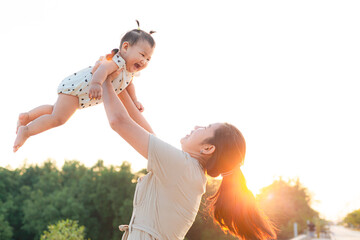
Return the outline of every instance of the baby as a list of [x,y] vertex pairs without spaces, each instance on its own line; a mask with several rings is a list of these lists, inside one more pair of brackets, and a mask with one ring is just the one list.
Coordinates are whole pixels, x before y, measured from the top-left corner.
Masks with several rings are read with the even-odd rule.
[[20,113],[17,126],[17,136],[12,150],[16,152],[25,142],[29,137],[63,124],[69,119],[76,110],[96,105],[102,102],[102,84],[108,76],[118,70],[122,70],[118,77],[111,81],[113,88],[117,94],[126,89],[137,108],[143,112],[143,106],[137,99],[133,82],[132,82],[134,74],[146,68],[152,56],[155,46],[155,42],[151,35],[153,32],[148,33],[138,28],[128,32],[122,37],[119,50],[115,49],[108,55],[109,61],[98,61],[96,67],[92,68],[91,66],[73,74],[65,78],[60,84],[58,88],[58,99],[54,105],[42,105],[28,112]]

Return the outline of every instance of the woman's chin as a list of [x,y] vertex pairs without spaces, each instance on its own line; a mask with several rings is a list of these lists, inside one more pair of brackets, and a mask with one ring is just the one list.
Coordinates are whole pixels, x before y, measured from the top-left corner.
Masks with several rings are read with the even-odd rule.
[[188,142],[189,135],[184,136],[186,137],[181,138],[180,142],[182,146],[183,145],[186,144],[187,140]]
[[182,145],[186,142],[187,136],[186,136],[182,138],[181,137],[180,142]]

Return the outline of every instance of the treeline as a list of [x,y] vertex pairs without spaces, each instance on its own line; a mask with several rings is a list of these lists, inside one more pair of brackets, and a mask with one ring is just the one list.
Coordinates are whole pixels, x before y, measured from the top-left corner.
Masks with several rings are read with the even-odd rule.
[[[101,160],[91,168],[86,167],[78,161],[66,161],[61,170],[56,168],[55,163],[49,160],[41,166],[29,166],[14,170],[0,168],[0,240],[39,240],[50,225],[54,226],[62,220],[72,220],[84,227],[83,231],[86,239],[99,240],[111,240],[120,239],[122,234],[118,229],[118,225],[129,223],[132,211],[132,201],[136,183],[136,179],[142,175],[146,174],[145,170],[132,174],[130,164],[125,162],[120,167],[110,166],[105,166]],[[280,179],[263,189],[257,197],[260,205],[279,228],[279,239],[290,239],[293,235],[293,223],[298,222],[300,232],[306,229],[306,221],[318,218],[318,213],[310,208],[311,199],[306,189],[300,185],[299,181],[284,181]],[[186,236],[187,240],[229,240],[235,238],[222,232],[220,228],[214,225],[206,209],[206,198],[215,192],[219,184],[219,180],[209,180],[200,210],[192,227]]]
[[47,160],[42,167],[32,166],[12,171],[2,168],[0,170],[0,240],[14,239],[19,240],[38,240],[48,225],[53,224],[62,219],[78,220],[79,224],[85,226],[86,237],[94,240],[98,239],[106,240],[119,239],[121,235],[117,225],[130,222],[132,207],[132,200],[135,188],[136,174],[131,173],[130,166],[127,162],[118,167],[105,167],[101,161],[91,168],[87,168],[77,161],[69,161],[65,163],[61,170],[58,170],[53,162]]
[[360,209],[359,209],[347,214],[345,218],[343,220],[343,224],[346,226],[357,229],[360,229]]
[[319,231],[326,226],[326,221],[319,218],[319,213],[311,208],[312,200],[307,188],[301,185],[299,179],[295,179],[287,181],[280,179],[275,181],[270,185],[262,189],[261,192],[257,197],[260,206],[274,222],[275,222],[279,229],[278,239],[288,239],[294,237],[294,223],[296,222],[298,226],[298,233],[306,233],[307,227],[307,220],[318,224]]

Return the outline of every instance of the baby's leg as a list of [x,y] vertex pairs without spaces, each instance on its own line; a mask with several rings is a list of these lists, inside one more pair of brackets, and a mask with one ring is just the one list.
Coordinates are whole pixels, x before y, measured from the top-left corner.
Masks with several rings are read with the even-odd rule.
[[19,127],[21,126],[25,126],[30,122],[39,117],[45,114],[51,114],[53,110],[53,105],[43,105],[29,111],[29,112],[20,113],[18,119],[16,133],[17,133]]
[[54,106],[51,114],[45,114],[35,119],[30,123],[26,126],[20,126],[17,135],[14,145],[13,150],[15,152],[22,146],[29,137],[50,129],[61,125],[65,123],[71,116],[75,112],[78,107],[78,98],[74,96],[63,94],[59,94],[57,101]]

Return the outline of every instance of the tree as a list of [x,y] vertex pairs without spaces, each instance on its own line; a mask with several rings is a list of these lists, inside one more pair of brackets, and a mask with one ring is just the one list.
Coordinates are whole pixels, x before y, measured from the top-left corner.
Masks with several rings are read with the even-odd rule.
[[344,223],[352,227],[354,227],[360,229],[360,209],[359,209],[357,210],[356,210],[352,212],[347,214],[347,215],[343,220]]
[[3,240],[11,240],[13,235],[12,229],[9,223],[5,220],[4,216],[0,214],[0,239]]
[[58,203],[68,200],[67,196],[62,196],[63,200],[58,197],[62,187],[61,182],[61,176],[54,162],[48,161],[37,171],[38,174],[35,178],[36,180],[31,181],[32,184],[29,196],[23,203],[23,211],[24,215],[22,228],[29,234],[34,235],[33,239],[38,239],[41,233],[48,225],[54,223],[62,218],[61,211],[63,205]]
[[62,219],[71,219],[76,220],[82,225],[86,226],[86,236],[95,239],[119,239],[121,234],[118,229],[118,225],[129,222],[132,211],[132,200],[135,188],[134,178],[134,174],[131,173],[130,164],[124,163],[119,167],[105,167],[103,161],[99,160],[94,167],[88,169],[77,161],[66,161],[61,171],[59,171],[52,162],[46,162],[36,178],[26,200],[24,200],[23,207],[24,216],[22,229],[25,229],[29,235],[34,235],[33,239],[38,239],[48,224],[53,224]]
[[44,232],[41,237],[40,240],[84,240],[84,231],[85,227],[83,226],[79,227],[77,221],[66,219],[67,220],[62,220],[53,225],[48,226],[48,231],[44,231]]
[[279,227],[278,239],[286,239],[293,236],[293,226],[294,222],[297,222],[299,231],[304,231],[307,226],[306,221],[311,219],[318,218],[318,213],[310,207],[311,201],[311,197],[306,188],[302,187],[298,179],[286,182],[280,178],[281,179],[275,181],[270,185],[262,189],[260,193],[257,197],[257,200],[260,206],[270,218]]
[[19,215],[20,211],[17,206],[17,195],[18,197],[20,192],[19,189],[19,183],[20,175],[18,170],[12,171],[4,168],[0,168],[0,239],[12,239],[17,233],[13,230],[17,226],[21,226],[21,218]]
[[100,161],[91,169],[95,182],[93,190],[92,201],[93,212],[97,215],[98,226],[98,230],[99,234],[94,237],[94,239],[119,239],[122,233],[117,229],[120,224],[129,223],[132,212],[132,200],[134,195],[135,187],[134,174],[131,173],[131,168],[129,163],[125,162],[119,167],[110,166],[109,168],[104,167],[102,161]]

